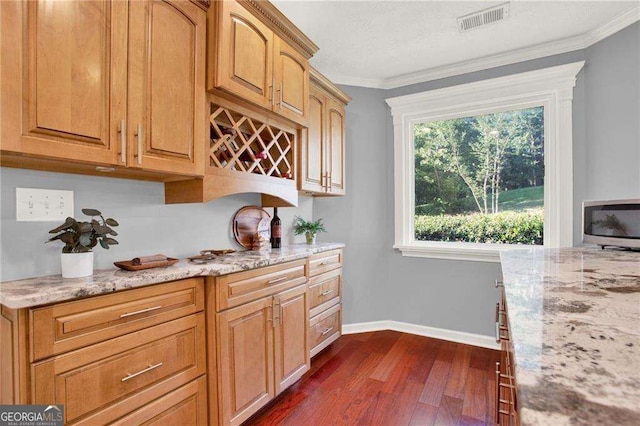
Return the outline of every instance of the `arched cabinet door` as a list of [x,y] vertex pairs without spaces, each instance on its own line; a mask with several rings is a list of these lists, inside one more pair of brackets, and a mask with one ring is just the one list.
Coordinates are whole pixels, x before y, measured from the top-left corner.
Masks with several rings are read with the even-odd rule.
[[212,6],[217,8],[218,35],[214,87],[232,93],[263,107],[271,109],[274,94],[273,69],[273,50],[274,34],[266,25],[235,1],[220,1]]
[[153,170],[197,175],[203,173],[205,129],[203,122],[205,102],[204,96],[206,24],[206,16],[196,5],[186,0],[148,0],[130,2],[129,19],[129,97],[128,162],[130,166]]
[[300,173],[299,182],[301,190],[314,192],[318,193],[325,192],[325,172],[326,168],[325,159],[325,147],[326,97],[321,91],[314,86],[311,85],[309,98],[308,119],[308,128],[304,130],[300,145],[299,167]]
[[328,180],[326,184],[329,193],[333,195],[345,195],[345,110],[343,105],[331,98],[328,98],[327,107],[327,148],[326,146]]
[[274,103],[274,111],[296,122],[304,122],[309,106],[309,65],[307,60],[299,53],[289,45],[278,37],[275,37],[274,72],[274,77],[276,88]]
[[25,2],[1,2],[2,28],[2,108],[3,113],[0,135],[3,150],[45,157],[104,164],[117,164],[120,136],[120,123],[125,119],[127,68],[127,1],[72,1],[56,2],[40,0]]

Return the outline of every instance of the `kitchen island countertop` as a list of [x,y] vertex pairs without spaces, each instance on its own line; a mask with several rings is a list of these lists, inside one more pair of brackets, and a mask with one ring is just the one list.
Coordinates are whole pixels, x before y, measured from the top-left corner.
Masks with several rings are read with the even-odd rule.
[[0,283],[0,304],[12,309],[33,307],[58,302],[66,301],[159,283],[199,276],[219,276],[305,258],[317,253],[345,247],[343,243],[319,243],[314,245],[297,244],[267,251],[240,251],[217,258],[206,264],[194,264],[183,258],[175,265],[133,272],[118,269],[96,270],[92,276],[72,279],[63,279],[60,274],[5,282]]
[[520,420],[522,425],[605,424],[640,424],[640,253],[616,249],[604,250],[597,248],[537,249],[502,251],[501,259],[513,350]]

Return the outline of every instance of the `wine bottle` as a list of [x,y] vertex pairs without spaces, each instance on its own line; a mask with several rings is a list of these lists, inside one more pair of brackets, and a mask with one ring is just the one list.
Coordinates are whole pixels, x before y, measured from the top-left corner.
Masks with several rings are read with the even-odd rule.
[[282,234],[281,221],[277,214],[277,207],[274,207],[274,215],[271,222],[271,248],[281,248],[281,240]]

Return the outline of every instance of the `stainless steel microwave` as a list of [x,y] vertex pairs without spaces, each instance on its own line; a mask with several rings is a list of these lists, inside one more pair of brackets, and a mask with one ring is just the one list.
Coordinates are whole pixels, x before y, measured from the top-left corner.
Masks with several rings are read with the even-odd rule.
[[583,242],[604,246],[613,246],[640,249],[640,199],[629,199],[625,200],[583,201]]

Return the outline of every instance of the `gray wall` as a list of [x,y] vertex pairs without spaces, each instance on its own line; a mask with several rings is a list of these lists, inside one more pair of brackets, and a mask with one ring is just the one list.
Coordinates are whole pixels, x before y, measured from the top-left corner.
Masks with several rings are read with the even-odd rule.
[[586,132],[588,143],[586,155],[586,178],[585,199],[640,198],[640,192],[640,55],[640,23],[637,23],[586,49]]
[[[95,208],[119,221],[117,240],[121,243],[107,250],[99,248],[94,251],[96,269],[113,268],[112,262],[130,259],[137,256],[161,253],[171,257],[188,257],[203,249],[240,248],[234,239],[231,229],[231,220],[236,211],[245,205],[260,205],[260,197],[256,194],[245,194],[226,197],[203,204],[186,204],[164,205],[164,185],[160,183],[112,178],[32,171],[20,169],[0,168],[0,194],[2,202],[0,209],[0,281],[60,273],[59,253],[62,247],[61,243],[42,244],[48,237],[48,231],[59,224],[54,222],[16,222],[15,187],[74,190],[74,218],[82,218],[81,208]],[[304,242],[304,235],[294,238],[290,229],[295,213],[308,219],[312,217],[313,201],[312,197],[300,196],[298,208],[279,208],[279,215],[283,221],[286,243]],[[273,209],[266,209],[271,214]]]
[[640,197],[640,137],[639,133],[640,101],[638,53],[640,49],[640,24],[636,23],[588,49],[386,91],[345,86],[344,90],[354,98],[347,108],[347,196],[339,200],[317,199],[314,205],[314,217],[326,217],[329,233],[322,238],[345,241],[345,277],[344,316],[346,324],[387,319],[484,335],[493,335],[493,308],[499,294],[492,288],[492,282],[501,275],[500,264],[403,257],[392,248],[394,235],[393,188],[393,131],[390,111],[380,103],[386,98],[414,93],[584,60],[585,68],[579,73],[574,91],[573,114],[574,148],[574,243],[580,243],[581,200],[591,198]]

